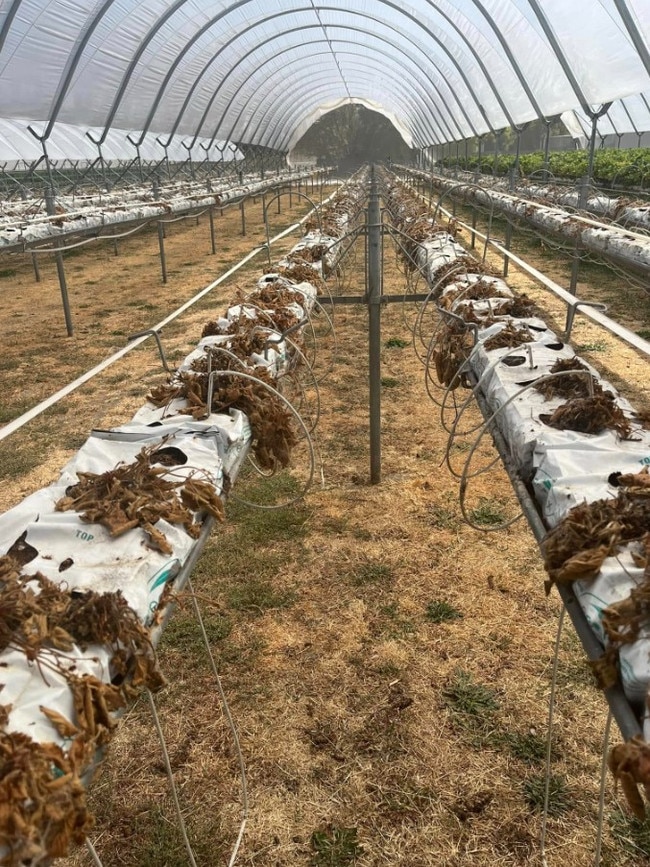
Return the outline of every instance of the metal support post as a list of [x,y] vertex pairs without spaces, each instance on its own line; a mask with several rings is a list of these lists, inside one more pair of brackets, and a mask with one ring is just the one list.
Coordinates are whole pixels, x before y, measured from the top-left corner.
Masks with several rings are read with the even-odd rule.
[[[510,252],[512,239],[512,225],[509,219],[507,220],[505,234],[505,249]],[[509,170],[509,191],[512,193],[515,187],[515,178],[516,168],[514,167]],[[510,257],[504,254],[503,277],[507,279],[509,268]]]
[[544,173],[543,177],[546,182],[549,178],[550,171],[549,173],[550,160],[549,156],[551,131],[551,121],[546,118],[544,122],[546,127],[544,142],[544,161],[543,165]]
[[246,236],[246,229],[245,206],[245,199],[243,198],[240,203],[241,217],[241,232],[242,236]]
[[371,180],[367,223],[368,241],[368,262],[367,295],[369,322],[369,399],[370,421],[370,480],[372,485],[381,482],[381,281],[381,216],[374,164],[371,170]]
[[214,212],[214,208],[210,207],[208,212],[209,214],[210,238],[211,240],[211,252],[214,256],[216,253],[216,239],[215,235]]
[[291,210],[293,207],[293,182],[291,178],[289,180],[288,192],[289,190],[289,209]]
[[277,214],[281,214],[281,202],[282,188],[281,185],[278,189],[277,200]]
[[[55,255],[57,271],[62,299],[67,336],[73,336],[73,327],[70,308],[63,256],[62,252],[57,251]],[[48,215],[52,215],[56,212],[55,208],[54,193],[53,187],[51,186],[46,191],[45,195],[46,203],[46,208]],[[59,247],[61,243],[58,239],[54,246]]]
[[31,258],[34,271],[35,278],[35,282],[40,283],[41,279],[40,270],[38,262],[38,257],[33,253],[31,253]]
[[167,274],[165,250],[164,239],[164,226],[162,222],[158,220],[158,234],[160,258],[161,262],[162,282],[166,284],[167,282]]
[[[578,280],[580,259],[579,250],[580,250],[578,241],[576,241],[572,257],[572,266],[569,290],[573,296],[577,296],[577,284]],[[567,310],[567,314],[565,326],[565,331],[568,336],[571,332],[575,315],[575,306],[570,306]]]

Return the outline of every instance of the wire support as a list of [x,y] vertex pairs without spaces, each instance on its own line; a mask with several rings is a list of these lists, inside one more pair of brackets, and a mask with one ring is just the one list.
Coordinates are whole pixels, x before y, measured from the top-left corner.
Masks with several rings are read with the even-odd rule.
[[603,739],[603,745],[600,777],[598,809],[597,830],[594,858],[594,867],[600,867],[601,862],[604,822],[604,815],[605,797],[608,767],[608,753],[611,729],[611,725],[613,718],[612,710],[609,710],[606,721]]
[[241,820],[238,834],[227,867],[234,867],[243,838],[249,814],[249,801],[247,775],[245,763],[237,727],[233,718],[212,650],[198,602],[190,579],[188,583],[194,610],[207,654],[210,666],[215,679],[223,711],[229,726],[236,752],[240,777],[241,799]]
[[564,623],[566,609],[563,604],[560,612],[554,648],[551,687],[549,698],[545,765],[544,772],[545,776],[544,785],[544,800],[540,833],[540,853],[543,867],[548,867],[546,847],[549,809],[551,773],[553,738],[553,727],[555,714],[560,644]]
[[212,398],[215,380],[220,377],[240,378],[254,383],[278,399],[291,414],[303,433],[307,444],[309,460],[309,468],[306,481],[297,495],[286,502],[279,504],[261,504],[249,501],[231,492],[229,497],[245,505],[262,510],[275,510],[292,506],[303,499],[312,486],[316,467],[314,444],[306,425],[302,418],[289,400],[272,386],[250,374],[240,371],[226,370],[224,371],[213,371],[209,374],[207,403],[208,411],[211,411]]
[[164,762],[169,782],[173,800],[175,812],[185,847],[191,867],[197,867],[196,861],[194,855],[188,836],[185,820],[182,813],[178,792],[164,735],[152,692],[145,690],[156,730],[160,743]]

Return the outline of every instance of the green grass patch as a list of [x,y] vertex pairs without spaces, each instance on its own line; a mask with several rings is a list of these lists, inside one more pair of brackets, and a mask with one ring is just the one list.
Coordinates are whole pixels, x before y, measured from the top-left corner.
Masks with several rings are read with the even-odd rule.
[[67,433],[62,436],[59,443],[62,448],[76,451],[86,442],[87,436],[82,433],[74,432],[76,433]]
[[454,510],[437,504],[431,504],[428,508],[428,512],[430,516],[432,525],[437,528],[442,529],[453,529],[459,527],[460,523],[460,519]]
[[480,526],[496,526],[502,524],[506,519],[503,507],[497,502],[493,500],[485,498],[480,498],[478,506],[470,511],[469,515],[473,523]]
[[578,352],[601,352],[605,351],[609,348],[607,343],[602,341],[587,342],[589,343],[580,344],[575,347]]
[[394,577],[392,568],[382,563],[370,562],[366,562],[361,564],[350,573],[349,577],[353,585],[358,587],[375,584],[388,582]]
[[636,334],[642,338],[646,340],[650,340],[650,329],[643,328],[636,331]]
[[288,502],[299,495],[301,490],[301,483],[286,470],[271,477],[262,478],[254,471],[250,465],[244,464],[240,472],[235,493],[229,504],[229,512],[232,520],[237,521],[245,517],[246,521],[250,520],[250,513],[258,514],[258,510],[252,509],[239,501],[239,499],[261,505],[268,505]]
[[314,853],[310,861],[311,867],[342,867],[357,863],[357,859],[363,854],[363,848],[359,842],[356,828],[337,827],[333,826],[323,830],[314,831],[311,837],[311,845]]
[[[205,652],[202,635],[198,621],[192,612],[188,610],[187,612],[175,612],[164,629],[162,641],[164,646],[180,651],[184,654]],[[203,620],[207,636],[211,645],[224,640],[231,634],[232,624],[228,618],[218,614],[202,613]]]
[[0,406],[0,424],[4,424],[13,420],[25,412],[33,406],[33,402],[20,402],[15,404],[6,406]]
[[[159,804],[152,802],[145,805],[136,816],[130,819],[128,832],[131,837],[131,845],[136,862],[143,865],[165,865],[165,867],[187,867],[187,854],[180,830],[176,821],[169,819],[173,814],[173,806],[165,802],[164,813]],[[200,833],[193,832],[192,827],[188,829],[192,847],[198,862],[203,864],[220,862],[227,860],[228,842],[220,839],[222,832],[217,821],[210,827],[202,828]]]
[[17,270],[10,268],[0,269],[0,279],[5,279],[13,277],[17,275]]
[[385,343],[386,348],[404,348],[408,345],[408,341],[398,337],[390,337]]
[[391,377],[382,377],[381,382],[382,387],[387,388],[393,388],[398,387],[400,383],[398,379]]
[[23,443],[19,445],[17,441],[8,441],[0,446],[0,477],[7,478],[15,478],[28,473],[40,465],[42,461],[42,456],[38,450],[34,450],[32,446]]
[[403,616],[400,608],[398,602],[392,602],[379,608],[380,626],[380,632],[384,637],[397,640],[406,638],[416,632],[416,628],[412,621]]
[[159,309],[159,305],[154,304],[149,302],[138,300],[127,302],[126,306],[133,307],[140,310],[152,312]]
[[[571,807],[571,796],[564,776],[551,774],[549,780],[548,814],[552,816],[558,816],[568,811]],[[546,782],[545,775],[541,774],[528,778],[523,785],[524,797],[529,807],[535,812],[541,812],[544,807]]]
[[454,715],[470,719],[474,718],[483,721],[490,721],[500,706],[494,689],[474,681],[471,674],[461,669],[457,669],[448,685],[442,692],[444,702]]
[[538,735],[530,732],[523,733],[517,732],[505,732],[498,738],[511,755],[525,763],[531,765],[538,765],[545,761],[546,757],[547,747],[546,740]]
[[643,856],[650,859],[650,818],[642,821],[625,813],[619,809],[615,809],[609,819],[610,829],[612,836],[624,851],[634,856]]
[[286,589],[279,590],[275,588],[271,581],[256,576],[246,579],[240,583],[233,584],[228,591],[227,600],[229,607],[235,610],[261,614],[268,610],[288,607],[296,601],[297,593],[292,589]]
[[443,600],[435,600],[427,604],[425,616],[428,621],[434,623],[441,623],[451,621],[462,618],[463,614],[451,604]]
[[6,357],[0,359],[0,371],[9,371],[17,369],[21,363],[21,358],[14,358]]

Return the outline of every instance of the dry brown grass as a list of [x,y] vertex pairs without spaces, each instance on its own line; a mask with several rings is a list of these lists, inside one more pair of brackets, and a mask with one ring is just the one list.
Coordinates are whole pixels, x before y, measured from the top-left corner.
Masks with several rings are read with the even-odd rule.
[[[382,375],[399,383],[383,392],[383,482],[368,485],[366,340],[367,322],[364,308],[336,308],[340,362],[322,387],[324,412],[318,432],[325,478],[305,503],[269,516],[230,504],[228,523],[216,532],[195,573],[194,588],[201,596],[212,646],[239,731],[247,767],[251,814],[238,863],[271,867],[317,864],[404,865],[410,867],[471,867],[539,865],[540,816],[530,799],[540,778],[558,601],[543,594],[544,573],[534,540],[522,523],[498,534],[478,533],[461,523],[456,481],[442,465],[445,443],[436,407],[426,399],[422,368],[409,347],[383,347]],[[237,833],[240,811],[236,756],[188,604],[171,621],[161,646],[161,662],[171,684],[158,700],[172,763],[199,865],[224,864]],[[97,815],[96,845],[105,865],[179,866],[187,862],[176,830],[160,754],[144,703],[129,712],[92,788],[91,803]],[[553,867],[592,865],[605,702],[592,685],[578,642],[569,630],[562,640],[559,699],[553,734],[553,773],[566,790],[549,822],[548,863]],[[610,784],[607,796],[604,866],[650,865],[650,857],[620,841],[632,831],[619,817]],[[96,396],[104,425],[122,420],[141,400],[155,366],[151,350],[128,370],[127,388],[141,391],[125,400],[113,384],[114,405],[102,406],[104,391]],[[513,504],[509,484],[500,470],[474,484],[469,500]],[[383,313],[383,338],[409,339],[397,304]],[[206,309],[191,315],[171,345],[183,348],[196,341]],[[9,484],[3,499],[8,505],[48,473],[39,468]],[[463,616],[436,623],[426,613],[435,601],[444,601]],[[386,292],[399,292],[404,285],[387,255]],[[88,425],[90,409],[79,400],[76,422],[76,432]],[[317,860],[319,839],[333,842],[329,861]],[[63,452],[56,448],[47,460],[50,470],[60,465]],[[89,858],[81,852],[65,864],[86,865]],[[230,289],[214,298],[217,309]]]

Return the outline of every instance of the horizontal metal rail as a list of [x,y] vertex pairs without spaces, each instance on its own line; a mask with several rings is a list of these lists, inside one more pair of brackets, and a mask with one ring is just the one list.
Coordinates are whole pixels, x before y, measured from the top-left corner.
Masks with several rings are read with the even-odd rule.
[[471,232],[479,238],[485,241],[502,255],[508,259],[567,304],[567,308],[572,308],[618,337],[643,354],[650,357],[650,342],[644,339],[607,316],[598,307],[591,303],[577,298],[546,275],[509,250],[497,241],[455,217],[453,213],[442,207],[438,207],[440,211],[450,218],[454,219],[459,226]]
[[[99,225],[75,229],[32,241],[23,240],[4,245],[0,243],[0,254],[28,252],[35,254],[50,254],[63,253],[96,241],[108,240],[112,242],[132,235],[153,223],[170,223],[185,219],[198,217],[214,208],[224,210],[273,190],[286,186],[290,181],[282,182],[273,182],[263,189],[240,195],[222,204],[215,202],[209,205],[203,204],[182,209],[172,217],[166,217],[163,213],[151,216],[104,222]],[[88,237],[64,247],[43,246],[54,240],[59,242],[66,239],[84,235]],[[105,230],[115,227],[131,226],[135,227],[127,232],[106,235],[100,234]],[[151,203],[135,202],[133,207],[143,204],[150,205]],[[56,215],[55,219],[69,215]],[[91,215],[81,213],[81,217]],[[206,193],[206,198],[211,194]],[[40,222],[46,222],[45,218]]]
[[[84,384],[102,372],[137,347],[152,337],[152,332],[158,332],[203,298],[239,270],[252,259],[268,248],[266,242],[254,248],[239,262],[146,332],[123,348],[107,358],[94,367],[0,429],[0,441],[5,439]],[[269,240],[268,244],[273,244],[295,231],[310,217],[314,211],[310,211],[298,221]],[[323,201],[324,206],[338,193],[338,189]]]

